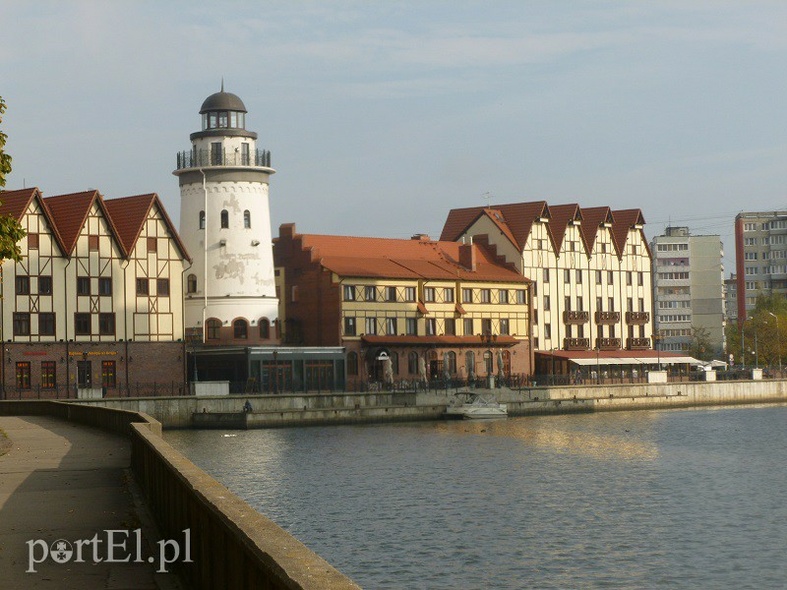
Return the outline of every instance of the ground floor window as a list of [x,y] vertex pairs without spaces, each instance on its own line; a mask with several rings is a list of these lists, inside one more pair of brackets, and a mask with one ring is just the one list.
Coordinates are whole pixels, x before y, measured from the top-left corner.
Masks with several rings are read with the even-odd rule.
[[111,388],[116,388],[116,365],[115,361],[102,361],[102,387]]
[[31,385],[31,369],[30,362],[16,362],[16,387],[19,389],[30,389]]
[[41,361],[41,385],[42,389],[52,389],[56,388],[56,365],[55,361]]

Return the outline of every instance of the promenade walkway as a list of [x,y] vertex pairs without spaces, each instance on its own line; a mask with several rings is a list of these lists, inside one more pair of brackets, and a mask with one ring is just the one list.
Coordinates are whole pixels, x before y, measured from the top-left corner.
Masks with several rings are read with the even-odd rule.
[[[102,431],[43,416],[0,417],[0,426],[10,441],[6,454],[0,455],[0,588],[7,590],[46,588],[131,590],[174,589],[180,587],[174,574],[156,573],[156,566],[147,561],[152,551],[147,545],[150,530],[143,512],[137,510],[130,482],[130,446],[128,440]],[[137,552],[136,536],[114,538],[116,542],[125,542],[131,551],[115,548],[116,559],[129,554],[130,563],[107,563],[107,530],[132,531],[141,527],[143,540],[139,552],[145,562],[134,563]],[[101,543],[82,546],[84,563],[77,563],[75,553],[66,561],[67,553],[59,553],[60,564],[48,551],[58,539],[70,542],[65,548],[75,550],[75,540],[91,540],[97,535]],[[42,540],[33,549],[35,573],[27,572],[31,567],[29,541]],[[94,560],[94,549],[98,545],[96,554],[101,561]]]

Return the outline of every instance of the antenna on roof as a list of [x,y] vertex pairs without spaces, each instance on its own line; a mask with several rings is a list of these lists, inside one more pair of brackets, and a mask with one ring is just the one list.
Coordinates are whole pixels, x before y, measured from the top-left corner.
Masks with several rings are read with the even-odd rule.
[[488,192],[483,193],[482,198],[486,200],[487,202],[487,207],[492,204],[491,203],[492,198],[493,200],[493,196],[490,192],[486,191]]

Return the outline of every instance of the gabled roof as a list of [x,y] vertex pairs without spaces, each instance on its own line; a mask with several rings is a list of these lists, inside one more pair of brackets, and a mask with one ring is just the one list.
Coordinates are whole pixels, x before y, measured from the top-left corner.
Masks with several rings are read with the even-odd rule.
[[119,241],[126,256],[130,256],[143,229],[151,209],[155,206],[158,210],[172,237],[184,258],[191,260],[175,228],[160,201],[156,193],[146,194],[107,200],[104,203],[116,228]]
[[521,252],[526,243],[534,222],[538,219],[551,217],[550,209],[545,201],[530,202],[502,205],[493,208],[475,207],[460,209],[452,209],[449,213],[440,237],[440,241],[455,241],[472,225],[483,215],[487,215],[499,225],[505,224],[507,234]]
[[7,215],[19,222],[29,208],[32,201],[37,200],[56,241],[61,250],[64,250],[62,239],[51,215],[51,213],[44,202],[41,191],[36,187],[11,191],[0,191],[0,215]]
[[[616,248],[619,257],[623,256],[629,233],[629,230],[633,229],[637,225],[641,226],[646,223],[640,209],[628,209],[624,210],[613,211],[614,222],[612,228],[612,233]],[[648,245],[643,232],[643,242]]]
[[43,200],[55,222],[62,240],[65,256],[72,256],[78,238],[85,224],[88,215],[94,203],[97,203],[104,215],[111,233],[123,252],[122,246],[111,218],[107,211],[102,198],[97,190],[89,190],[84,192],[48,197]]
[[582,213],[578,204],[565,204],[550,207],[551,217],[548,227],[553,243],[554,252],[559,255],[562,250],[565,234],[569,223],[573,221],[583,221]]
[[609,206],[601,206],[603,207],[583,208],[582,211],[584,220],[581,226],[581,231],[588,253],[592,252],[594,248],[596,238],[598,231],[602,224],[609,224],[611,227],[614,223],[614,217]]
[[408,240],[307,234],[295,234],[293,239],[299,241],[302,251],[311,251],[311,259],[319,263],[325,268],[341,276],[351,277],[405,279],[432,279],[449,280],[454,279],[524,283],[529,281],[512,266],[498,263],[486,249],[479,245],[472,245],[476,253],[476,270],[472,271],[459,263],[462,244],[456,242],[421,239]]

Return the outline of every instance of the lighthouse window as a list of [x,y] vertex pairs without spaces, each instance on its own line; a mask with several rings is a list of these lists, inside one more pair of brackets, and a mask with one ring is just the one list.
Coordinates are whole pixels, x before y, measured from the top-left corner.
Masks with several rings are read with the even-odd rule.
[[249,143],[241,143],[241,161],[242,165],[250,165],[250,147]]
[[222,165],[222,142],[212,142],[211,145],[211,165]]
[[200,211],[199,214],[199,229],[205,229],[205,211]]
[[222,210],[220,215],[221,223],[221,228],[228,228],[229,224],[228,210]]
[[251,228],[251,224],[250,211],[245,209],[244,214],[244,228]]
[[237,128],[237,113],[235,112],[230,112],[230,127],[235,128]]
[[208,128],[216,128],[217,117],[217,113],[213,112],[212,112],[208,114],[209,119],[208,124]]
[[220,112],[219,115],[219,127],[224,128],[228,127],[228,113],[226,112]]

